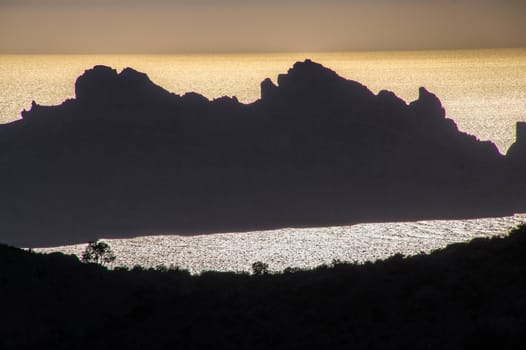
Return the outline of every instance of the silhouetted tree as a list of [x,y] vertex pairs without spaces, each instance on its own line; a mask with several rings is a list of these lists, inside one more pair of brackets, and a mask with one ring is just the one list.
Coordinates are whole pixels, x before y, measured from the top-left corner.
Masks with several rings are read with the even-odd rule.
[[268,264],[259,261],[252,263],[252,268],[254,276],[255,275],[259,275],[268,274]]
[[117,258],[113,252],[108,244],[104,242],[92,241],[94,242],[89,242],[81,257],[81,261],[85,263],[96,263],[102,265],[113,262]]

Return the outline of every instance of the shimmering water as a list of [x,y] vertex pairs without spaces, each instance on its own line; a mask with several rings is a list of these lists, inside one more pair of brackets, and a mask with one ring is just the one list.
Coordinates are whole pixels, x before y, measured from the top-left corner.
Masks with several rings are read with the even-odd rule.
[[73,56],[35,55],[0,55],[0,122],[6,122],[19,118],[21,110],[30,106],[32,100],[45,105],[59,104],[65,99],[74,96],[74,81],[86,69],[98,64],[105,64],[120,70],[128,66],[147,73],[153,81],[170,91],[177,93],[196,91],[210,98],[235,95],[245,103],[254,101],[260,97],[259,83],[269,76],[275,81],[278,74],[286,72],[296,61],[311,58],[334,70],[344,77],[362,82],[375,92],[385,89],[393,91],[408,102],[417,98],[419,86],[424,86],[439,96],[449,117],[455,120],[461,129],[477,136],[481,139],[494,141],[501,151],[505,152],[514,139],[514,125],[517,120],[526,120],[526,49],[498,50],[352,53],[318,53],[235,55],[80,55]]
[[[250,271],[252,262],[260,261],[268,263],[271,270],[279,271],[289,267],[314,267],[325,263],[329,264],[335,259],[346,261],[372,261],[399,253],[410,255],[431,251],[445,246],[451,243],[467,241],[476,237],[486,237],[505,234],[509,229],[526,220],[526,214],[509,217],[476,219],[472,220],[437,220],[410,222],[361,224],[349,226],[314,228],[289,228],[276,230],[191,236],[189,237],[173,235],[155,236],[147,236],[130,239],[109,239],[104,241],[109,243],[118,258],[112,266],[125,266],[132,267],[137,264],[147,267],[173,264],[197,273],[207,270],[232,271]],[[86,245],[72,245],[62,247],[39,249],[35,250],[45,252],[60,251],[80,256]]]

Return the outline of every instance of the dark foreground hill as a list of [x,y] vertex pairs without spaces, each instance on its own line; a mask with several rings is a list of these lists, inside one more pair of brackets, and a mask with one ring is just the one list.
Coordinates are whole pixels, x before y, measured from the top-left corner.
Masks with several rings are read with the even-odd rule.
[[241,104],[234,98],[225,97],[210,101],[195,93],[175,95],[152,83],[146,75],[128,68],[119,73],[108,67],[98,66],[85,72],[75,83],[76,97],[58,106],[49,107],[33,104],[31,110],[22,112],[23,119],[0,127],[0,241],[19,246],[40,246],[89,241],[99,237],[129,237],[137,234],[214,232],[293,226],[350,224],[355,222],[499,216],[525,211],[526,135],[523,123],[518,126],[518,139],[507,157],[500,155],[494,145],[459,131],[453,121],[447,118],[438,98],[422,87],[418,100],[407,104],[386,90],[376,95],[359,83],[341,78],[334,72],[316,63],[307,60],[296,64],[287,73],[279,76],[276,85],[268,79],[261,83],[261,99],[251,104]]
[[0,245],[0,298],[2,302],[0,336],[1,349],[255,349],[522,349],[526,342],[526,226],[522,225],[504,238],[476,239],[468,243],[455,244],[431,254],[409,257],[395,256],[384,261],[359,265],[337,263],[312,270],[260,276],[212,272],[193,277],[183,271],[109,271],[97,265],[81,264],[74,256],[36,254]]

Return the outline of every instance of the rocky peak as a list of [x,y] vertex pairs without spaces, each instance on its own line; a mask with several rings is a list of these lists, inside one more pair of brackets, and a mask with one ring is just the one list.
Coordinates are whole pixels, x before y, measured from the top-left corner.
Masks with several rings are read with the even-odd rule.
[[516,125],[516,140],[519,142],[526,143],[526,122],[517,122]]
[[272,98],[272,97],[277,91],[277,87],[272,81],[270,78],[266,78],[260,85],[261,91],[261,98],[264,99]]
[[85,71],[83,75],[78,78],[75,85],[75,90],[77,101],[100,104],[105,104],[116,100],[125,99],[128,101],[155,101],[170,95],[167,91],[153,83],[146,74],[137,71],[131,68],[125,68],[119,75],[116,70],[106,66],[98,65],[91,69]]
[[123,70],[119,75],[119,79],[122,81],[126,81],[127,84],[148,85],[152,85],[153,83],[145,73],[139,72],[133,69],[128,67]]
[[81,101],[92,100],[107,100],[118,87],[118,74],[116,70],[106,66],[98,65],[90,69],[86,70],[77,80],[75,84],[75,94],[77,99]]
[[419,87],[419,96],[417,100],[410,103],[409,107],[418,115],[424,118],[435,120],[438,119],[445,119],[445,111],[439,98],[434,94],[430,92],[424,87]]
[[334,71],[308,59],[302,62],[296,62],[290,70],[285,74],[279,74],[277,81],[277,86],[269,79],[265,79],[261,84],[261,96],[263,100],[273,99],[276,97],[280,100],[287,101],[286,103],[301,101],[302,105],[309,105],[314,101],[326,101],[323,103],[331,103],[348,99],[360,104],[365,103],[375,96],[368,88],[354,81],[346,79],[340,76]]
[[302,62],[296,62],[291,69],[288,70],[287,74],[280,74],[278,77],[278,84],[280,88],[286,88],[292,85],[297,86],[305,85],[306,86],[318,85],[323,84],[323,85],[336,80],[343,80],[343,78],[339,77],[336,72],[308,59]]
[[513,161],[522,163],[523,167],[524,161],[526,158],[526,122],[516,122],[516,139],[514,143],[510,147],[507,153],[507,157]]

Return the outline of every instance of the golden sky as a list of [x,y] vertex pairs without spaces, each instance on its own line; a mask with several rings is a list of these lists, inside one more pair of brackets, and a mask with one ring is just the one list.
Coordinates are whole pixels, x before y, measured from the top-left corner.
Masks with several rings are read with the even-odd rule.
[[0,0],[0,53],[166,53],[273,52],[374,50],[463,49],[475,48],[526,47],[526,0],[224,0]]

